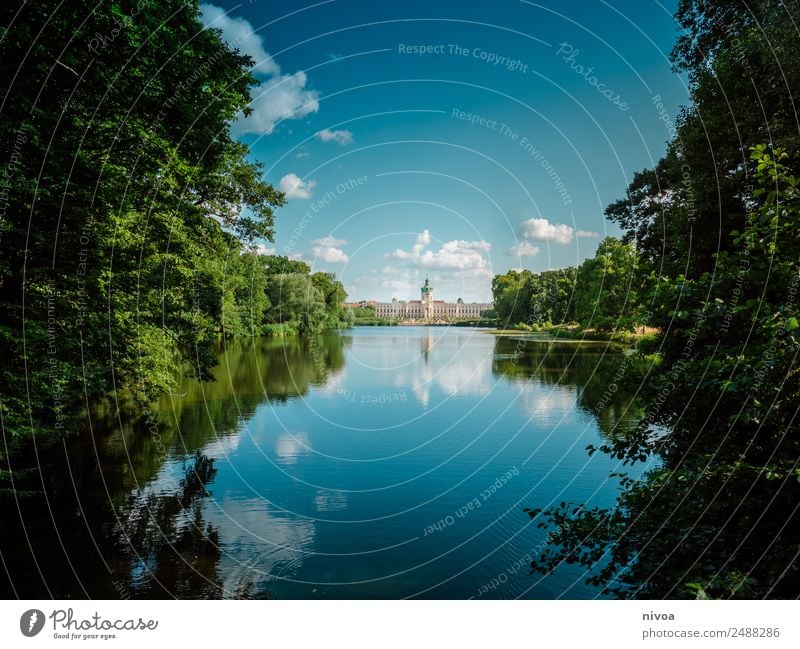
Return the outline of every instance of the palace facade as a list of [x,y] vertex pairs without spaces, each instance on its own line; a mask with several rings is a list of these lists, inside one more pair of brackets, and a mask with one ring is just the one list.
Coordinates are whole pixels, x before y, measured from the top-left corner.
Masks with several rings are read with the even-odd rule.
[[394,298],[391,302],[371,302],[367,304],[374,305],[376,317],[409,320],[446,321],[464,319],[476,319],[481,317],[482,313],[493,308],[492,303],[466,303],[460,297],[454,304],[434,299],[434,291],[427,277],[421,291],[421,300],[400,301]]

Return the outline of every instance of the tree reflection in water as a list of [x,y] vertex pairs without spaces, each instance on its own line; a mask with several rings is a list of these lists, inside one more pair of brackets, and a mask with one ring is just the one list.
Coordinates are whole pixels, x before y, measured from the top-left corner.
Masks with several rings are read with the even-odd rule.
[[538,340],[524,336],[516,337],[497,337],[492,372],[513,381],[524,382],[535,381],[550,385],[572,386],[576,388],[578,406],[595,417],[602,432],[609,439],[621,437],[634,429],[644,414],[643,406],[626,386],[630,383],[626,379],[635,372],[628,365],[627,356],[619,346],[609,343],[587,342],[561,342],[549,339]]
[[[39,458],[40,474],[31,476],[29,484],[18,484],[19,491],[29,490],[33,495],[19,500],[9,497],[0,502],[4,533],[0,539],[0,556],[15,565],[13,586],[3,580],[0,593],[6,597],[177,598],[252,597],[256,591],[246,576],[224,588],[218,565],[224,553],[218,528],[205,520],[217,469],[209,449],[223,445],[238,433],[238,421],[249,418],[264,401],[284,402],[305,395],[311,387],[322,385],[345,365],[344,348],[348,340],[337,334],[282,339],[262,338],[226,342],[221,350],[213,382],[182,381],[174,394],[165,395],[145,409],[124,398],[103,401],[89,413],[83,434]],[[175,477],[166,469],[183,461],[182,473]]]

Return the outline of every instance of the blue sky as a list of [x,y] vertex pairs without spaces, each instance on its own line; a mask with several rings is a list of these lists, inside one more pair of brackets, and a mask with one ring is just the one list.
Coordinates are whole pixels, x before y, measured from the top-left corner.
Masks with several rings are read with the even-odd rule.
[[516,267],[537,271],[577,264],[592,255],[600,238],[620,231],[603,217],[604,206],[622,196],[633,172],[652,165],[664,152],[671,121],[688,102],[687,80],[673,72],[667,57],[677,34],[673,1],[627,0],[564,2],[482,1],[468,0],[367,2],[350,0],[229,3],[219,0],[202,6],[205,23],[221,29],[226,40],[254,58],[261,86],[255,90],[252,115],[235,123],[234,134],[251,145],[253,157],[265,164],[265,179],[287,192],[288,204],[277,212],[275,243],[264,242],[262,250],[304,259],[316,270],[336,272],[353,300],[416,298],[427,274],[441,300],[490,301],[492,276]]

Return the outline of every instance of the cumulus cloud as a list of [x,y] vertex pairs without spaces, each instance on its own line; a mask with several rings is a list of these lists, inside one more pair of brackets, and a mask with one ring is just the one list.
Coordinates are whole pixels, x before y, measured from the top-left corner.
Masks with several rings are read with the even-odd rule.
[[311,243],[315,245],[330,246],[339,247],[345,245],[348,241],[345,239],[340,239],[330,236],[325,237],[313,240]]
[[485,241],[475,241],[453,240],[445,243],[437,250],[426,250],[431,242],[430,232],[426,229],[416,237],[415,242],[410,251],[397,249],[388,256],[397,259],[410,261],[421,268],[428,269],[468,271],[483,273],[490,272],[489,263],[482,253],[490,251],[491,244]]
[[523,240],[509,249],[508,255],[514,257],[532,257],[537,255],[540,251],[539,247],[534,245],[527,241]]
[[281,70],[270,54],[265,51],[261,37],[255,33],[250,22],[240,17],[233,17],[223,8],[207,3],[201,3],[200,8],[202,21],[205,26],[221,30],[224,39],[230,46],[251,57],[255,63],[252,69],[253,73],[269,76],[279,75]]
[[564,244],[568,244],[573,240],[574,234],[573,228],[565,224],[557,224],[551,223],[545,218],[533,218],[525,221],[520,224],[521,233],[524,238],[529,240],[554,242]]
[[210,3],[201,3],[201,21],[207,27],[221,30],[221,38],[232,47],[254,59],[253,73],[263,81],[253,92],[253,99],[250,106],[252,112],[249,116],[240,115],[230,131],[235,135],[251,134],[271,134],[278,122],[285,119],[297,119],[319,110],[318,92],[306,88],[307,76],[301,71],[291,74],[284,74],[275,60],[264,48],[262,37],[255,33],[251,24],[243,18],[230,16],[224,9]]
[[348,242],[344,239],[339,239],[329,236],[311,241],[312,247],[311,252],[319,259],[326,262],[335,263],[343,263],[348,261],[350,257],[340,248]]
[[312,253],[317,257],[323,261],[333,263],[344,263],[349,260],[349,256],[343,251],[337,248],[325,247],[312,247]]
[[[521,236],[528,241],[542,241],[563,244],[568,244],[572,242],[575,237],[597,237],[598,233],[582,230],[575,231],[571,226],[564,224],[551,223],[545,218],[533,218],[522,222],[520,225]],[[528,250],[535,247],[531,245]],[[522,245],[527,242],[523,242],[519,245]]]
[[474,242],[454,240],[443,244],[439,251],[426,250],[419,258],[420,265],[424,268],[461,271],[468,270],[488,270],[489,263],[481,253],[490,250],[488,242],[480,241]]
[[353,142],[353,135],[351,131],[345,129],[341,130],[335,130],[325,129],[316,133],[315,136],[323,142],[328,142],[333,141],[343,145],[349,144]]
[[263,83],[254,91],[254,97],[250,105],[252,112],[249,116],[241,116],[233,125],[231,131],[234,135],[252,134],[271,134],[277,123],[284,119],[297,119],[316,112],[319,107],[317,91],[305,90],[307,79],[305,72],[301,72],[274,77]]
[[576,232],[576,236],[580,238],[597,238],[600,236],[599,233],[593,231],[579,230]]
[[408,251],[397,249],[389,256],[391,256],[397,259],[406,260],[411,260],[418,259],[423,251],[431,242],[430,230],[426,229],[416,236],[415,242],[410,251]]
[[[493,274],[489,256],[492,247],[489,242],[482,240],[472,241],[456,239],[441,243],[435,242],[429,229],[424,229],[416,235],[406,248],[398,248],[384,256],[390,264],[374,271],[382,281],[380,285],[384,290],[379,295],[366,297],[385,299],[396,297],[400,299],[418,299],[420,287],[424,277],[428,276],[435,287],[438,298],[453,301],[459,297],[469,301],[485,302],[490,299],[490,281]],[[392,264],[390,260],[398,260],[403,263]]]
[[414,246],[412,248],[412,253],[415,255],[419,255],[422,250],[430,244],[431,240],[430,233],[426,228],[423,232],[417,235]]
[[311,197],[312,191],[316,185],[316,181],[311,180],[304,181],[294,173],[288,173],[281,178],[279,182],[279,190],[285,194],[287,198],[308,199]]

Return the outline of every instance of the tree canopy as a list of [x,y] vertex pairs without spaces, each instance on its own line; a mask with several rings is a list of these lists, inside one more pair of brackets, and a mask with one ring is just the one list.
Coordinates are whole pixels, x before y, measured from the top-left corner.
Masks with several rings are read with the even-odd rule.
[[78,425],[75,412],[95,395],[128,388],[145,402],[173,384],[175,363],[188,363],[197,377],[208,378],[218,337],[259,334],[279,307],[271,284],[276,273],[294,273],[313,289],[304,315],[310,328],[336,325],[342,288],[333,278],[309,278],[310,268],[302,262],[255,254],[253,243],[273,238],[274,210],[284,204],[284,195],[263,179],[263,169],[244,144],[232,138],[230,127],[237,115],[249,112],[253,60],[222,41],[220,32],[201,24],[198,0],[116,0],[93,7],[47,0],[2,5],[0,69],[5,90],[0,120],[0,148],[12,155],[5,168],[0,261],[0,344],[5,352],[0,407],[7,447],[13,449],[35,437],[41,441],[57,439]]
[[[796,99],[800,81],[800,66],[796,54],[797,5],[770,0],[745,3],[716,0],[681,0],[676,18],[685,31],[673,51],[673,60],[692,80],[692,105],[684,111],[665,157],[652,169],[635,174],[625,198],[609,206],[606,214],[620,225],[639,255],[639,276],[630,295],[645,321],[661,331],[655,341],[639,346],[636,369],[622,379],[637,386],[648,402],[640,426],[589,452],[605,451],[625,464],[659,458],[640,481],[622,477],[623,492],[613,508],[588,508],[576,502],[529,512],[539,525],[549,528],[551,544],[532,562],[533,571],[548,572],[564,561],[589,567],[590,581],[619,596],[651,598],[796,598],[798,591],[800,447],[796,417],[800,408],[798,313],[797,289],[800,282],[800,154]],[[596,258],[581,267],[599,283],[601,262]],[[576,297],[576,318],[581,321],[585,300]],[[607,293],[619,309],[621,293]]]

